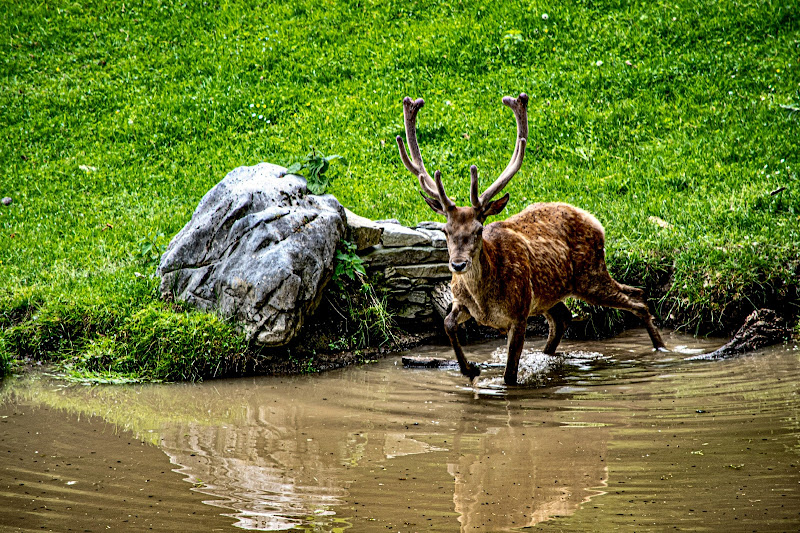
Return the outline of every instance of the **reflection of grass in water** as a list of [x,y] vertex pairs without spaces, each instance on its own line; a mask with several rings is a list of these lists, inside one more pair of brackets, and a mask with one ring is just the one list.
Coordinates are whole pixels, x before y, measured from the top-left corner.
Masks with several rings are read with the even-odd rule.
[[66,384],[61,381],[54,381],[45,375],[37,373],[29,373],[21,377],[6,379],[0,392],[0,402],[5,403],[15,402],[55,408],[77,416],[98,416],[124,430],[131,431],[137,438],[157,446],[161,441],[161,432],[167,425],[203,425],[234,424],[246,418],[246,408],[243,404],[236,405],[234,401],[228,402],[205,401],[204,396],[187,394],[184,385],[91,386]]

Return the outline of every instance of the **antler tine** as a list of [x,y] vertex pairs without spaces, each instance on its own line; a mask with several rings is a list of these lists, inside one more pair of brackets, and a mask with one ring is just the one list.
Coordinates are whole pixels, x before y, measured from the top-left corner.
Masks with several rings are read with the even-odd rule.
[[471,179],[470,188],[470,195],[471,203],[474,208],[479,209],[481,206],[479,191],[478,174],[478,168],[473,164],[470,168]]
[[401,159],[408,170],[417,177],[423,190],[430,198],[437,198],[436,186],[425,168],[419,148],[416,133],[416,117],[418,112],[424,105],[424,100],[420,98],[414,101],[409,97],[405,97],[403,101],[405,130],[409,149],[411,156],[410,160],[402,138],[399,134],[396,138]]
[[439,170],[434,171],[434,179],[437,190],[437,197],[444,208],[448,211],[455,208],[455,204],[447,195],[444,188],[443,184],[441,180],[441,174]]
[[517,138],[514,152],[510,161],[505,169],[490,187],[480,196],[479,201],[481,205],[485,205],[502,190],[519,170],[523,161],[527,142],[528,130],[527,108],[528,96],[526,93],[521,93],[517,99],[507,96],[503,98],[503,103],[513,111],[517,122]]

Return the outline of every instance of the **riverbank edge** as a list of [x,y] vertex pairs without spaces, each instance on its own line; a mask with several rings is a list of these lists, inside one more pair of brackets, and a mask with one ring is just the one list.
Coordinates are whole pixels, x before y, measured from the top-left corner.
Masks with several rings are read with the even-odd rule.
[[[331,311],[323,305],[307,323],[296,341],[286,347],[269,348],[250,345],[232,324],[213,314],[196,311],[185,304],[158,300],[152,286],[139,302],[140,308],[129,316],[113,305],[98,309],[86,304],[42,301],[33,296],[0,303],[0,375],[21,370],[28,364],[51,363],[67,378],[100,383],[136,381],[189,381],[250,375],[277,375],[315,373],[367,362],[425,343],[448,344],[439,319],[416,327],[392,325],[387,336],[374,336],[357,348],[347,341],[359,326],[346,320],[330,321]],[[749,313],[758,308],[773,309],[784,318],[792,329],[795,340],[800,339],[800,285],[778,282],[760,283],[730,299],[725,305],[714,304],[724,311],[716,316],[701,305],[681,305],[671,297],[670,272],[648,278],[656,283],[638,283],[639,277],[620,277],[620,281],[643,287],[647,293],[659,326],[700,336],[711,335],[729,336],[738,329]],[[640,325],[634,316],[617,310],[571,302],[576,319],[566,332],[566,338],[606,338]],[[464,329],[465,342],[500,336],[499,332],[468,323]],[[547,335],[546,323],[541,317],[531,317],[528,338]]]

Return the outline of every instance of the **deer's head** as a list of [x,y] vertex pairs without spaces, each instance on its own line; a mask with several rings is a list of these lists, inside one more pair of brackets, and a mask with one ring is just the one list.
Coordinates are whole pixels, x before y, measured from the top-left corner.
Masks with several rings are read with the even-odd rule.
[[502,102],[513,110],[517,124],[517,139],[514,153],[508,165],[492,185],[481,194],[479,193],[478,172],[476,165],[470,167],[471,179],[470,193],[471,207],[458,207],[447,195],[442,184],[440,171],[436,170],[432,179],[425,168],[418,145],[416,133],[416,117],[419,110],[425,104],[423,99],[413,100],[407,96],[403,101],[406,137],[411,157],[407,153],[401,135],[396,138],[402,160],[407,169],[418,178],[422,190],[421,195],[432,210],[446,217],[445,231],[450,259],[449,267],[452,273],[465,273],[469,271],[481,252],[483,225],[488,217],[500,213],[505,207],[509,199],[508,193],[496,200],[492,200],[508,183],[520,168],[523,161],[528,134],[527,111],[528,96],[522,92],[518,98],[504,97]]

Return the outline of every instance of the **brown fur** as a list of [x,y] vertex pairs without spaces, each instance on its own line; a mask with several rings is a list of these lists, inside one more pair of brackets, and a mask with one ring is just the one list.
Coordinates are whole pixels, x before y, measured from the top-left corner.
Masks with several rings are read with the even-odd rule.
[[462,373],[470,377],[476,376],[478,369],[464,358],[456,336],[457,326],[473,316],[479,324],[490,326],[509,334],[508,358],[504,380],[511,385],[516,383],[518,364],[524,340],[526,318],[544,313],[551,329],[544,352],[553,355],[571,315],[562,302],[566,297],[575,297],[596,305],[603,305],[629,310],[643,319],[655,348],[665,347],[653,322],[641,290],[617,283],[607,272],[604,254],[605,231],[594,216],[583,210],[564,203],[537,203],[504,221],[481,227],[479,211],[471,207],[457,207],[446,213],[448,221],[445,226],[451,263],[467,262],[468,266],[459,272],[453,271],[451,286],[454,298],[452,311],[445,320],[445,327],[459,361],[463,363]]

